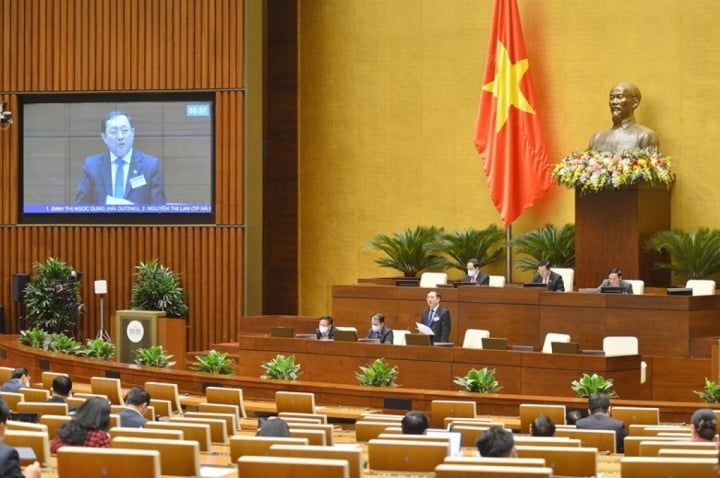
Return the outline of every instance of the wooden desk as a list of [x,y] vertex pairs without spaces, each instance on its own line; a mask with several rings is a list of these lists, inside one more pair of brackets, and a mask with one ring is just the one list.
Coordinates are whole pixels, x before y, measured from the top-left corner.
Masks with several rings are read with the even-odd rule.
[[257,374],[258,365],[272,359],[278,354],[295,355],[297,363],[302,364],[302,380],[313,381],[327,381],[340,384],[358,384],[355,373],[379,357],[383,357],[388,364],[398,367],[399,373],[397,382],[404,387],[427,388],[442,390],[460,390],[453,382],[455,377],[465,375],[469,369],[484,366],[496,369],[496,374],[503,387],[503,393],[538,395],[567,396],[571,381],[580,377],[583,372],[593,371],[614,379],[616,391],[625,398],[634,398],[639,380],[640,356],[607,357],[592,355],[571,355],[495,350],[466,349],[459,347],[448,347],[398,346],[370,343],[324,341],[254,336],[239,336],[236,353],[240,358],[236,366],[236,372],[240,375]]
[[[710,296],[627,295],[605,294],[560,293],[510,286],[505,288],[471,287],[438,289],[442,292],[442,304],[450,310],[452,319],[451,341],[461,345],[466,328],[490,329],[492,336],[508,338],[510,344],[533,345],[536,350],[541,348],[547,332],[569,333],[584,349],[602,349],[602,338],[611,335],[633,335],[639,338],[640,354],[687,358],[691,357],[710,358],[710,346],[699,347],[696,341],[720,335],[720,322],[716,319],[720,310],[720,295]],[[336,325],[356,326],[361,333],[368,329],[371,315],[379,310],[385,314],[387,325],[393,329],[415,329],[415,324],[426,304],[425,297],[429,289],[365,284],[361,285],[337,285],[332,288],[332,312]]]

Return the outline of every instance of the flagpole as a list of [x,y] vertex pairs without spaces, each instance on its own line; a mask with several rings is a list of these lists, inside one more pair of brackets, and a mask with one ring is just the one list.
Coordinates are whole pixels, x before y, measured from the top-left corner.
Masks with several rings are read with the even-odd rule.
[[506,227],[506,283],[511,284],[512,282],[512,270],[511,266],[512,258],[511,253],[512,255],[512,249],[510,245],[511,238],[512,234],[512,226],[511,224]]

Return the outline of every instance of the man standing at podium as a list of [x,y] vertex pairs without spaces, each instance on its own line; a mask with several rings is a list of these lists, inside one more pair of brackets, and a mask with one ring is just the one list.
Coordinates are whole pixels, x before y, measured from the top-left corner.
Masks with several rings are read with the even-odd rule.
[[436,290],[431,290],[426,297],[428,307],[424,309],[421,315],[421,323],[425,325],[431,329],[434,335],[431,335],[431,342],[449,342],[449,338],[451,326],[450,311],[442,306],[440,304],[441,295]]

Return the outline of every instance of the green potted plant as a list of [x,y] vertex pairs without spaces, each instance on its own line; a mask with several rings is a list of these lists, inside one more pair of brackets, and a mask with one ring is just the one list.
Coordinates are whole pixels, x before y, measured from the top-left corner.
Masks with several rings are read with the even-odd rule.
[[673,230],[659,231],[645,243],[645,251],[654,250],[671,256],[671,262],[655,262],[655,268],[666,270],[688,279],[698,279],[707,277],[720,271],[720,230],[705,228],[701,228],[696,231],[690,233],[680,230]]
[[378,358],[371,364],[367,366],[360,366],[360,372],[356,373],[356,377],[361,385],[372,387],[393,387],[397,386],[395,382],[398,373],[397,366],[390,367],[382,358]]
[[43,263],[36,262],[33,266],[33,275],[24,290],[23,296],[27,310],[27,323],[29,328],[38,327],[49,333],[64,333],[68,335],[75,335],[78,314],[84,312],[84,307],[81,300],[78,275],[71,266],[60,260],[50,257]]
[[134,363],[141,365],[158,368],[168,368],[174,366],[176,362],[171,360],[174,355],[165,353],[165,352],[161,344],[144,348],[143,347],[136,349]]
[[34,327],[32,328],[20,331],[19,341],[21,344],[35,348],[43,349],[48,334],[42,329],[38,327]]
[[705,383],[703,391],[694,391],[694,393],[700,397],[704,402],[709,403],[720,403],[720,385],[706,378],[705,379]]
[[580,398],[589,398],[592,394],[603,393],[610,398],[613,398],[618,396],[613,389],[614,384],[612,379],[606,379],[602,376],[596,373],[591,375],[584,373],[580,379],[571,381],[571,388]]
[[465,230],[452,233],[446,232],[440,232],[438,242],[438,250],[447,255],[450,259],[443,259],[445,267],[465,271],[468,260],[473,258],[477,259],[481,268],[487,265],[500,261],[504,258],[504,244],[505,232],[494,225],[490,225],[486,229],[480,230],[470,228]]
[[202,372],[225,375],[234,375],[234,360],[228,358],[228,354],[219,352],[213,349],[208,352],[208,354],[204,355],[195,356],[196,361],[190,366],[191,370]]
[[412,278],[417,276],[423,270],[442,267],[445,261],[437,252],[438,245],[437,241],[439,233],[444,229],[431,226],[417,226],[414,230],[410,228],[402,232],[396,232],[392,235],[376,234],[373,239],[365,243],[365,247],[383,252],[386,256],[374,260],[379,266],[391,268],[402,272],[404,277]]
[[286,356],[278,354],[275,358],[262,364],[261,366],[266,372],[260,377],[265,379],[286,380],[295,381],[302,372],[300,372],[301,365],[295,363],[295,355]]
[[510,244],[518,255],[525,255],[530,257],[518,259],[515,267],[523,271],[535,270],[540,261],[549,260],[554,267],[573,267],[575,263],[575,224],[566,224],[559,231],[552,223],[538,229],[521,234],[512,239]]
[[490,369],[486,367],[480,369],[470,369],[464,377],[456,377],[454,383],[463,387],[466,391],[482,393],[493,393],[499,391],[501,388],[495,376],[495,369]]
[[115,354],[116,348],[114,344],[101,338],[86,339],[86,346],[83,354],[85,357],[107,361],[111,360]]
[[69,355],[81,355],[83,350],[83,344],[73,338],[61,333],[51,335],[48,342],[48,349],[49,351],[61,353]]
[[136,281],[132,288],[131,299],[131,307],[136,310],[164,311],[167,317],[183,318],[187,316],[188,308],[186,294],[181,285],[180,275],[162,264],[156,259],[141,263],[136,267]]

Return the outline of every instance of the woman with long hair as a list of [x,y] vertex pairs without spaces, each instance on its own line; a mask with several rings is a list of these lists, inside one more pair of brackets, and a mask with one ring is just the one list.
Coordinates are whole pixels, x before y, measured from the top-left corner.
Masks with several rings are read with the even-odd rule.
[[111,407],[107,399],[100,397],[90,397],[77,410],[72,420],[62,425],[58,430],[50,445],[51,452],[54,453],[64,445],[95,447],[110,447],[110,440],[108,432],[109,426],[109,418]]

